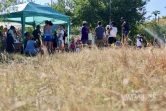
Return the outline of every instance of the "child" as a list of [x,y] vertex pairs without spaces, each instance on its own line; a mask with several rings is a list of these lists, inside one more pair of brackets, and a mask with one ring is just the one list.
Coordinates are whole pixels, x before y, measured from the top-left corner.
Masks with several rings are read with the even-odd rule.
[[92,31],[91,26],[88,31],[88,44],[91,48],[93,37]]
[[76,52],[78,53],[80,50],[79,41],[77,41],[76,44]]
[[71,43],[70,50],[71,48],[72,52],[75,52],[75,44],[74,39]]
[[143,41],[142,36],[138,35],[137,34],[136,43],[137,47],[141,49],[142,47],[142,43]]

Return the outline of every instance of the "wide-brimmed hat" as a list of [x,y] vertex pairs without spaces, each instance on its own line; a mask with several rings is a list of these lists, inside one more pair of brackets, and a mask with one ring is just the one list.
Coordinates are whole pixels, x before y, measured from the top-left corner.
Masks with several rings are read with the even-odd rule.
[[139,33],[138,35],[137,33],[137,37],[140,37]]
[[81,22],[84,24],[85,24],[88,22],[86,21]]

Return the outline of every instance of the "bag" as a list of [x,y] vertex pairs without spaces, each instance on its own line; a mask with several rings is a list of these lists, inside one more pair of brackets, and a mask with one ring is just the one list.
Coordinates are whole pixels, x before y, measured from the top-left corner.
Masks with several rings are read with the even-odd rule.
[[64,32],[64,36],[63,37],[64,43],[66,43],[65,38],[68,36],[65,30],[63,30]]

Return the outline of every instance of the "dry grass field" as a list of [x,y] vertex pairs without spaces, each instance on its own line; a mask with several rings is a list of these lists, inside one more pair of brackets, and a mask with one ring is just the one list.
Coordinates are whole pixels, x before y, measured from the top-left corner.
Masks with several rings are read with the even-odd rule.
[[92,50],[86,49],[78,53],[69,53],[57,54],[41,58],[40,56],[32,58],[15,55],[9,58],[7,63],[0,63],[0,111],[165,111],[166,109],[166,49],[152,49],[148,48],[146,49],[120,48],[118,49],[105,49],[101,50],[95,49]]

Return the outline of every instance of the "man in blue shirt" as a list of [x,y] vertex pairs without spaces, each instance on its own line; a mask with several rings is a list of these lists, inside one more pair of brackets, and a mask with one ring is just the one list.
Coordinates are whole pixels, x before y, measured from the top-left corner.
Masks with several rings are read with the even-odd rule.
[[103,45],[104,31],[104,27],[103,29],[102,24],[100,20],[98,23],[98,25],[95,30],[96,46],[97,44],[98,47],[102,47]]
[[88,38],[88,29],[86,27],[87,22],[85,21],[84,20],[82,24],[81,35],[81,40],[83,45],[87,44]]

